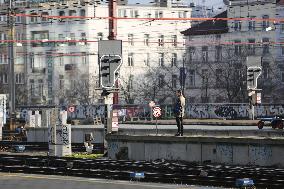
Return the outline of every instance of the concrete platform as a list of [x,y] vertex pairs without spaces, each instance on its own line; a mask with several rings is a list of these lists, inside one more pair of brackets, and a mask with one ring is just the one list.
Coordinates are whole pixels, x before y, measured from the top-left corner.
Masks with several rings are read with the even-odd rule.
[[108,143],[108,154],[109,158],[114,159],[146,160],[149,161],[158,159],[175,160],[180,160],[192,162],[203,162],[218,163],[232,165],[247,165],[270,166],[284,167],[284,138],[280,137],[271,138],[257,137],[253,137],[249,138],[245,137],[190,137],[186,136],[184,137],[162,136],[143,136],[111,135],[107,135],[106,139]]
[[[266,127],[262,130],[260,130],[255,126],[248,126],[250,127],[242,126],[219,126],[197,125],[184,125],[184,136],[197,136],[220,137],[262,137],[267,138],[280,137],[284,137],[284,131],[276,129],[276,130]],[[72,143],[83,143],[84,141],[85,134],[93,133],[94,138],[96,143],[103,143],[104,137],[104,125],[72,125],[71,128],[72,135],[71,139]],[[148,125],[126,124],[120,124],[118,134],[123,135],[136,135],[147,136],[156,134],[156,125]],[[27,128],[27,138],[28,142],[48,142],[48,130],[45,126],[40,128]],[[176,133],[177,129],[176,125],[158,125],[158,134],[165,136],[172,136]]]

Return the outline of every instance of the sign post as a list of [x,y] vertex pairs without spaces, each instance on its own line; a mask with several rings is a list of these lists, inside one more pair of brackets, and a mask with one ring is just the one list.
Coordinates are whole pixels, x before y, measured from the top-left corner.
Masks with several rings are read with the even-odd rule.
[[161,114],[161,108],[157,106],[153,108],[153,115],[156,119],[156,136],[158,133],[157,120],[159,116],[160,118]]

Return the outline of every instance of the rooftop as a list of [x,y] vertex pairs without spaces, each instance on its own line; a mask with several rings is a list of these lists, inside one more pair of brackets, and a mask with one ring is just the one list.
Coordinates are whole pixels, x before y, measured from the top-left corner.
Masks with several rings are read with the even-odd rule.
[[[217,34],[228,33],[229,28],[226,20],[209,20],[202,22],[186,30],[181,32],[182,34],[187,36],[194,35],[204,35]],[[227,11],[225,11],[215,16],[214,18],[227,18]]]

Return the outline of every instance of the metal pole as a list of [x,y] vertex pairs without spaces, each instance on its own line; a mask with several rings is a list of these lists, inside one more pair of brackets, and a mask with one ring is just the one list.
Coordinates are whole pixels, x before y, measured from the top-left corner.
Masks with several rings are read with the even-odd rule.
[[157,122],[157,116],[156,118],[156,135],[158,135],[158,131]]
[[255,114],[254,108],[255,110],[254,105],[252,105],[252,120],[254,120],[254,112]]
[[10,112],[10,130],[13,129],[14,125],[14,121],[15,109],[15,84],[14,65],[14,56],[15,52],[14,45],[14,10],[12,2],[12,0],[9,0],[8,17],[8,26],[9,30],[8,37],[9,40],[8,45],[8,54],[9,72],[9,76],[10,74],[9,81],[9,85],[10,93],[9,97],[10,103],[9,102],[10,108],[9,106]]

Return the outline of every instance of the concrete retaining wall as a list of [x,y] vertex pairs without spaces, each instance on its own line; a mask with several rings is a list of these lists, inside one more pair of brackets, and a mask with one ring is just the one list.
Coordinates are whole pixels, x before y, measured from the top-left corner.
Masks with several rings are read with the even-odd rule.
[[[87,134],[92,133],[94,138],[94,143],[103,143],[103,126],[96,126],[92,125],[86,126],[88,125],[73,126],[72,124],[71,129],[71,139],[72,143],[83,143],[85,140],[85,134]],[[27,128],[27,141],[30,142],[48,142],[48,128]]]
[[176,160],[182,160],[192,162],[200,162],[223,163],[231,165],[250,165],[269,166],[276,165],[284,168],[284,139],[246,138],[226,138],[204,137],[187,137],[153,136],[133,136],[109,135],[106,137],[108,144],[108,152],[109,158],[114,159],[148,160],[147,161],[159,159]]

